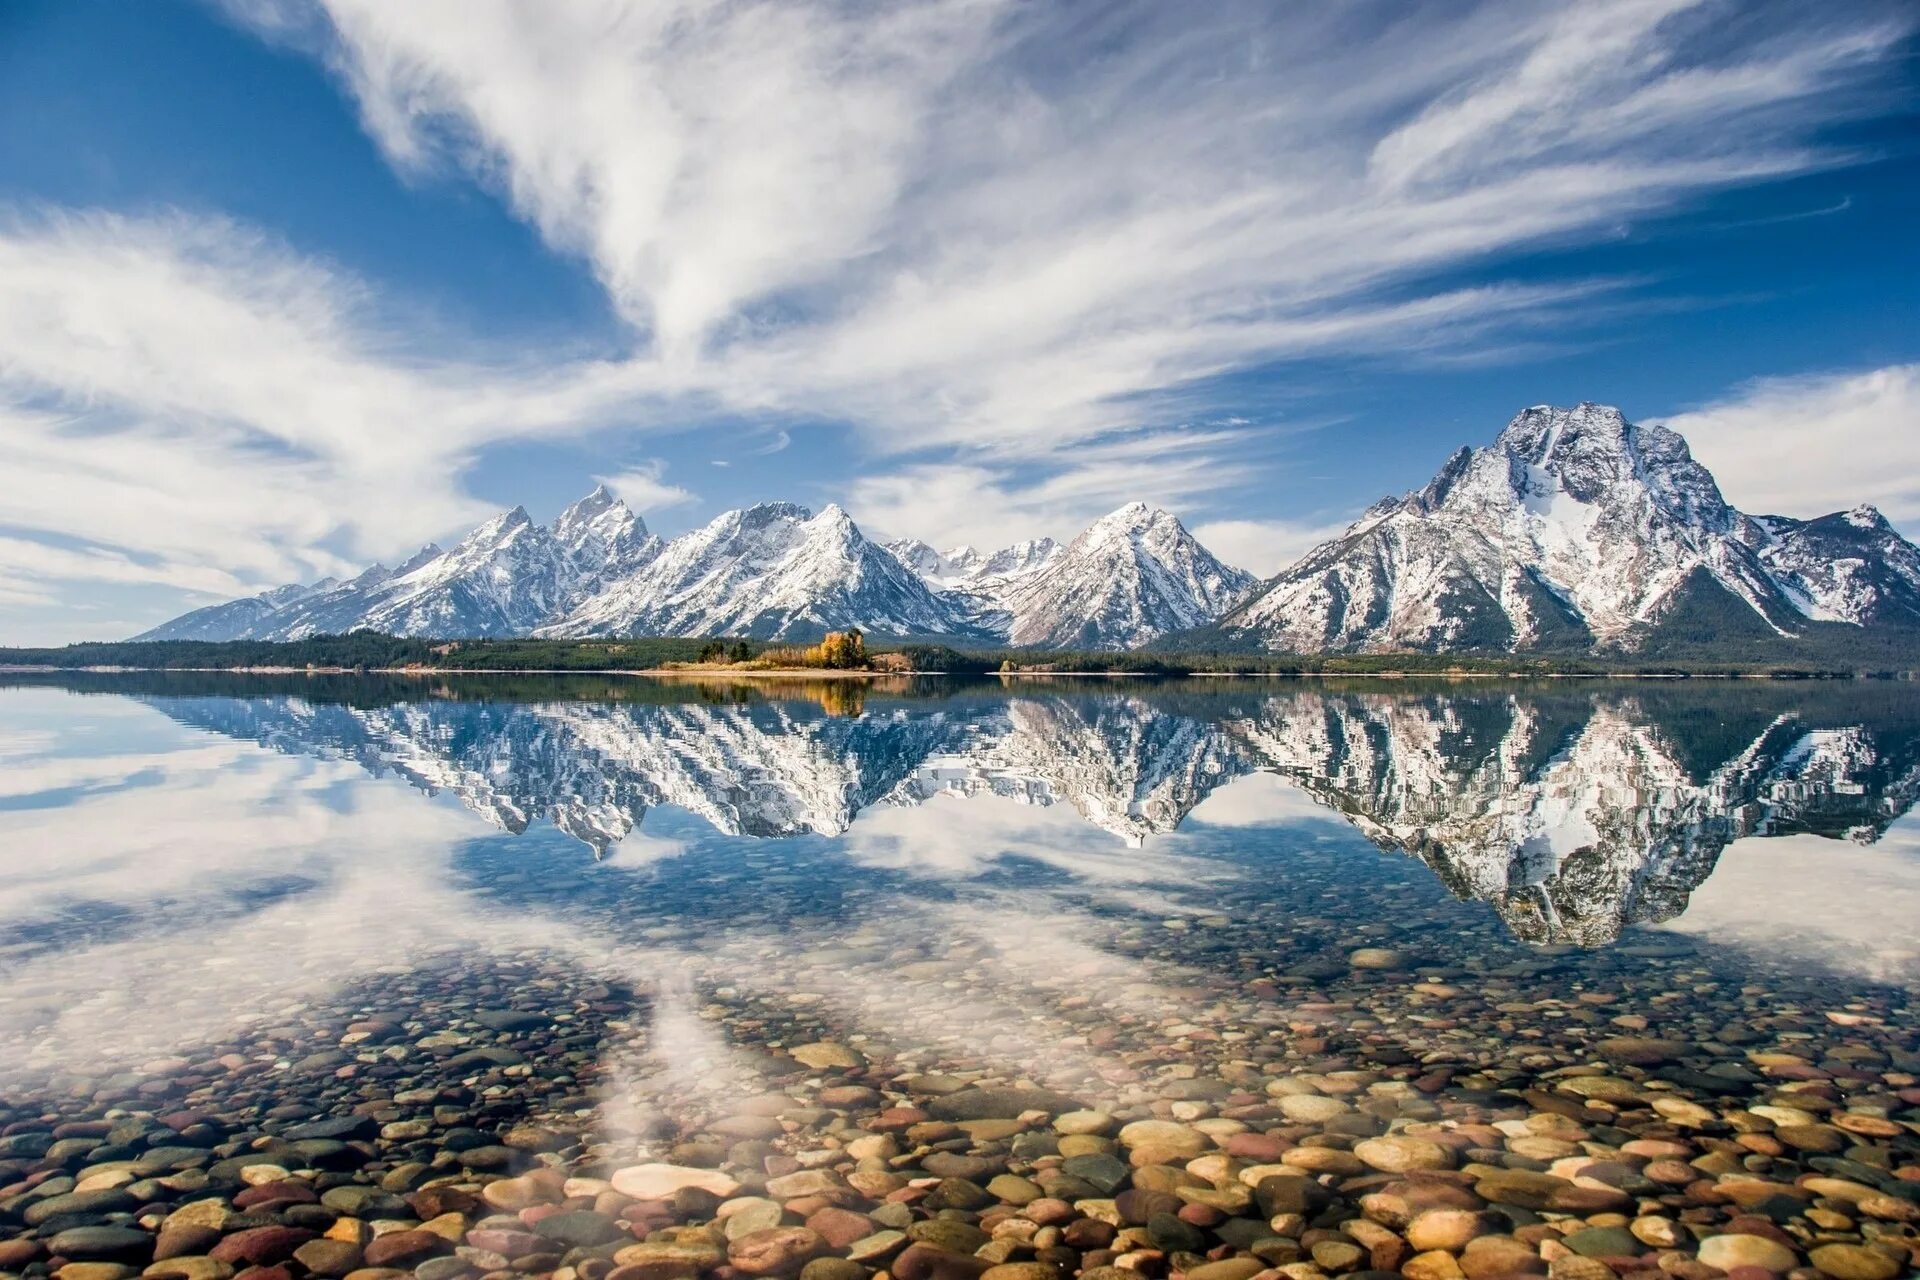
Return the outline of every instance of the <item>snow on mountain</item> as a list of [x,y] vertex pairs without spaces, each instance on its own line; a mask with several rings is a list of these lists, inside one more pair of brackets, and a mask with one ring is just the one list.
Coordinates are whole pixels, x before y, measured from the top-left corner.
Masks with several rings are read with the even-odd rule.
[[1169,512],[1136,501],[1101,518],[1064,549],[1043,550],[1035,543],[1014,561],[1034,566],[1012,577],[991,598],[1012,615],[1008,639],[1020,646],[1099,649],[1139,647],[1166,633],[1202,626],[1222,613],[1255,582],[1251,575],[1217,561]]
[[[542,528],[520,507],[489,520],[447,552],[431,545],[395,570],[376,565],[346,583],[325,580],[197,610],[144,634],[141,639],[296,639],[363,628],[431,638],[745,635],[766,639],[809,639],[853,625],[878,634],[948,637],[960,642],[1003,643],[1010,632],[1037,638],[1019,643],[1133,645],[1213,616],[1248,579],[1209,556],[1171,516],[1137,503],[1099,522],[1069,550],[1046,538],[983,554],[963,545],[941,553],[922,541],[874,544],[837,505],[815,513],[790,503],[769,503],[724,513],[706,526],[664,543],[606,487],[599,487]],[[1029,602],[1026,626],[1007,603],[1016,592]],[[1083,619],[1069,614],[1081,606],[1098,612]]]
[[817,515],[791,503],[768,503],[723,514],[703,528],[674,539],[640,570],[611,582],[561,618],[540,627],[536,634],[559,637],[630,635],[746,635],[766,639],[815,638],[824,631],[855,626],[880,633],[986,637],[961,606],[934,591],[886,549],[868,540],[841,508],[831,505]]
[[1044,567],[1061,549],[1051,537],[1020,542],[987,555],[965,544],[941,552],[919,539],[902,539],[884,544],[887,550],[929,585],[940,591],[959,591],[984,596],[995,603],[1018,581]]
[[[325,593],[339,586],[338,580],[328,577],[311,584],[290,584],[258,594],[196,609],[133,637],[137,641],[183,640],[188,641],[216,641],[233,639],[248,634],[278,612],[306,597]],[[382,566],[375,565],[367,572],[386,572]]]
[[884,548],[920,579],[936,590],[951,590],[964,584],[977,566],[978,556],[968,547],[955,548],[953,553],[943,554],[926,542],[916,539],[899,539],[882,544]]
[[[1811,618],[1855,621],[1908,611],[1917,584],[1913,546],[1865,516],[1806,522],[1753,520],[1725,503],[1713,478],[1672,430],[1629,423],[1616,408],[1586,403],[1569,409],[1538,406],[1518,414],[1489,448],[1459,450],[1424,489],[1373,506],[1340,537],[1313,550],[1219,622],[1219,633],[1280,651],[1513,650],[1601,645],[1632,647],[1667,614],[1690,585],[1710,581],[1783,635]],[[1821,558],[1840,543],[1862,563],[1839,569]]]
[[1776,516],[1757,516],[1752,523],[1764,536],[1754,546],[1762,563],[1789,594],[1797,608],[1810,618],[1866,625],[1889,623],[1912,625],[1920,623],[1920,549],[1900,536],[1875,507],[1864,506],[1806,521]]
[[602,485],[561,513],[551,528],[555,542],[572,563],[580,591],[595,590],[613,578],[632,573],[653,559],[664,545],[627,506]]

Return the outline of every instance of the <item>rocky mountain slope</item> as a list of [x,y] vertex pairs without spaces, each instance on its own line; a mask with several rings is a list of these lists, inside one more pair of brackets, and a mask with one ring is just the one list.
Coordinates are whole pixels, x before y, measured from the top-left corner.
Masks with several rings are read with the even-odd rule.
[[[971,565],[950,588],[977,597],[982,617],[993,617],[1013,646],[1038,648],[1137,649],[1165,634],[1200,626],[1218,616],[1255,583],[1253,576],[1219,561],[1168,511],[1134,502],[1101,518],[1064,548],[1049,539],[1017,544],[986,556],[960,548],[974,559],[961,562],[952,552],[940,558],[940,568]],[[926,563],[924,556],[911,549],[907,553],[914,563]]]
[[1340,537],[1310,552],[1221,619],[1212,634],[1230,644],[1279,651],[1511,651],[1640,646],[1685,603],[1690,626],[1708,605],[1782,636],[1798,635],[1809,623],[1836,621],[1860,625],[1920,623],[1920,554],[1869,507],[1813,521],[1748,516],[1731,507],[1678,435],[1662,427],[1632,424],[1612,407],[1583,403],[1570,409],[1537,406],[1518,414],[1489,448],[1459,450],[1424,489],[1375,504]]
[[907,635],[947,635],[985,641],[993,633],[974,622],[962,603],[937,593],[884,548],[865,538],[843,510],[831,505],[817,515],[792,503],[769,503],[726,513],[704,527],[671,541],[640,571],[608,581],[570,612],[537,628],[535,634],[554,637],[649,635],[743,635],[770,639],[811,638],[827,630],[858,626],[874,632]]

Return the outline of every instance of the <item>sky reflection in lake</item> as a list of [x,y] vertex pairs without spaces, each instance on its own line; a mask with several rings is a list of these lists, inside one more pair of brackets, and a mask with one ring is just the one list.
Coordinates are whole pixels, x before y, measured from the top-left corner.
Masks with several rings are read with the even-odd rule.
[[[681,1018],[719,987],[838,1007],[848,1021],[940,1044],[987,1020],[1012,1054],[1042,1074],[1100,1074],[1098,1058],[1031,1031],[1036,1009],[1097,988],[1117,1017],[1180,1023],[1183,989],[1226,953],[1162,954],[1129,938],[1232,936],[1237,951],[1308,969],[1371,937],[1471,940],[1481,956],[1568,943],[1599,949],[1656,924],[1756,961],[1814,967],[1845,980],[1910,983],[1917,969],[1909,922],[1920,917],[1920,837],[1908,812],[1920,787],[1920,700],[1902,686],[1126,684],[931,685],[864,692],[593,685],[584,701],[568,686],[104,677],[76,681],[95,697],[30,680],[0,692],[0,966],[0,1036],[17,1071],[50,1073],[92,1057],[136,1061],[329,996],[365,975],[442,956],[514,955],[530,947],[660,992],[656,1018]],[[713,1072],[726,1050],[673,1039]],[[930,965],[924,983],[900,963],[904,944]],[[629,1065],[637,1076],[680,1069],[657,1061]],[[1335,934],[1288,922],[1326,915]]]

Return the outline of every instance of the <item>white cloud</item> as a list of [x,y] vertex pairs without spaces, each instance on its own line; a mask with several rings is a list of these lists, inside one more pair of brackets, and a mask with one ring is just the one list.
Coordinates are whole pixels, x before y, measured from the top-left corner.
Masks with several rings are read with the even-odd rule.
[[1342,534],[1348,526],[1347,522],[1313,524],[1280,520],[1237,519],[1205,522],[1194,527],[1194,535],[1217,556],[1229,563],[1249,570],[1263,578],[1272,576],[1295,562],[1309,550]]
[[1910,530],[1920,528],[1920,363],[1866,371],[1765,379],[1746,386],[1724,401],[1666,419],[1665,424],[1685,436],[1694,454],[1715,474],[1729,502],[1750,512],[1813,518],[1869,501]]
[[1150,432],[1074,450],[1064,467],[1042,471],[1031,467],[953,463],[911,464],[851,481],[848,504],[864,527],[889,537],[916,537],[938,546],[964,544],[995,548],[1029,537],[1072,538],[1093,520],[1145,494],[1172,508],[1220,488],[1217,456],[1245,438],[1241,429],[1216,428],[1183,432]]
[[1260,772],[1240,778],[1212,793],[1189,813],[1188,823],[1218,827],[1247,828],[1314,822],[1339,823],[1336,813],[1317,801],[1295,782],[1279,774]]
[[[357,569],[370,557],[400,554],[487,513],[457,482],[472,452],[490,441],[590,427],[612,394],[605,368],[435,358],[386,322],[363,284],[238,225],[217,219],[48,213],[0,218],[0,457],[11,479],[0,521],[22,537],[53,544],[38,557],[9,554],[12,569],[32,568],[41,579],[140,581],[217,593]],[[62,539],[88,544],[89,552],[61,551]]]
[[[1910,816],[1900,820],[1872,847],[1810,835],[1738,840],[1721,855],[1710,878],[1692,892],[1683,915],[1663,927],[1751,950],[1772,960],[1808,961],[1878,982],[1907,984],[1920,974],[1920,950],[1910,923],[1920,911],[1920,823]],[[1756,917],[1752,903],[1791,900],[1793,910],[1766,923]]]
[[633,510],[641,515],[697,501],[697,495],[682,487],[664,481],[665,465],[663,460],[654,459],[625,469],[615,474],[596,477],[597,481],[606,485]]
[[1135,397],[1281,354],[1367,342],[1422,322],[1429,336],[1505,302],[1498,291],[1466,291],[1435,311],[1421,278],[1507,248],[1611,226],[1693,191],[1829,162],[1805,148],[1808,126],[1839,107],[1820,98],[1894,52],[1907,24],[1894,8],[1815,23],[1782,9],[1726,39],[1701,40],[1718,7],[1699,0],[1631,0],[1544,7],[1490,0],[1461,10],[1114,6],[1097,17],[1003,0],[923,0],[881,8],[839,3],[439,3],[318,0],[331,58],[386,153],[412,171],[456,165],[497,190],[558,249],[584,257],[642,340],[643,357],[743,405],[850,417],[892,448],[908,440],[1041,453],[1151,416]]
[[[94,547],[171,583],[227,572],[253,586],[340,571],[453,531],[484,513],[460,485],[474,456],[494,443],[606,427],[665,432],[726,420],[851,424],[878,473],[848,486],[855,513],[887,531],[982,540],[1059,530],[1141,495],[1215,519],[1224,445],[1209,449],[1207,378],[1305,354],[1454,353],[1554,323],[1615,281],[1503,283],[1485,269],[1501,253],[1598,234],[1701,191],[1838,162],[1809,144],[1817,128],[1872,103],[1862,92],[1895,57],[1914,15],[1890,4],[1837,15],[1782,6],[1733,27],[1706,0],[1613,0],[1569,7],[1496,0],[1446,7],[1120,4],[1088,11],[1004,0],[906,0],[905,4],[473,0],[283,2],[233,11],[272,39],[303,41],[335,69],[385,155],[413,176],[470,176],[596,276],[632,336],[626,357],[602,362],[486,350],[393,315],[373,287],[242,226],[214,218],[53,214],[0,220],[0,459],[12,481],[3,522],[15,535]],[[1478,288],[1438,282],[1479,269]],[[16,577],[0,592],[44,593]]]

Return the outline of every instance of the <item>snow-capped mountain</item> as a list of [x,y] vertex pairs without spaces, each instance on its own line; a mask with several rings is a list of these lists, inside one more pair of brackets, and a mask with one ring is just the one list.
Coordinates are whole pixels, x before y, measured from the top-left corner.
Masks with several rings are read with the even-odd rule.
[[884,544],[885,548],[930,586],[943,591],[963,591],[996,599],[1017,581],[1045,567],[1062,549],[1051,537],[1020,542],[987,555],[968,545],[960,545],[941,552],[919,539],[900,539]]
[[1171,632],[1199,627],[1217,617],[1254,584],[1253,576],[1216,560],[1170,512],[1134,502],[1100,519],[1065,548],[1023,556],[1028,571],[994,582],[988,598],[1011,615],[1008,636],[1014,645],[1047,648],[1135,648]]
[[567,614],[539,627],[537,634],[558,637],[641,635],[744,635],[767,639],[806,638],[851,625],[888,634],[988,637],[955,601],[936,593],[886,549],[867,539],[842,509],[832,505],[817,514],[791,503],[768,503],[724,514],[703,528],[674,539],[637,572],[608,583]]
[[1920,549],[1900,536],[1876,508],[1867,505],[1807,521],[1778,516],[1755,517],[1752,524],[1766,536],[1754,546],[1760,560],[1786,590],[1795,606],[1809,618],[1863,625],[1920,623]]
[[1739,603],[1763,626],[1789,636],[1810,621],[1920,620],[1920,555],[1869,508],[1808,522],[1745,516],[1724,501],[1712,476],[1670,429],[1629,423],[1616,408],[1585,403],[1569,409],[1538,406],[1518,414],[1489,448],[1459,450],[1424,489],[1374,505],[1339,538],[1316,548],[1219,621],[1217,635],[1277,651],[1516,650],[1591,646],[1635,647],[1683,601],[1713,592]]
[[[350,581],[321,580],[196,610],[135,638],[143,640],[291,640],[364,628],[430,638],[512,637],[725,636],[802,640],[854,625],[877,634],[940,637],[976,644],[1005,643],[1010,633],[1037,637],[1015,643],[1131,646],[1215,615],[1247,576],[1219,564],[1169,515],[1135,504],[1098,523],[1069,550],[1046,538],[983,554],[963,545],[942,553],[921,542],[875,543],[836,505],[815,513],[791,503],[769,503],[724,513],[704,527],[664,542],[604,486],[541,527],[521,507],[494,517],[447,551],[431,545],[395,570],[376,564]],[[1008,601],[1045,578],[1051,584],[1018,615]],[[1068,611],[1083,606],[1094,612],[1076,619]]]
[[552,532],[559,549],[571,563],[574,571],[576,596],[643,567],[658,555],[664,543],[603,484],[564,511],[555,521]]

